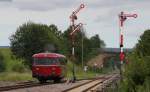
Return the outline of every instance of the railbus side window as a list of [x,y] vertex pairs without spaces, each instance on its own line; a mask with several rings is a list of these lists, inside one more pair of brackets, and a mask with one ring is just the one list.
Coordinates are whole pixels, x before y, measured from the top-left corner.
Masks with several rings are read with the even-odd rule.
[[60,58],[60,62],[62,65],[66,65],[67,62],[65,58]]

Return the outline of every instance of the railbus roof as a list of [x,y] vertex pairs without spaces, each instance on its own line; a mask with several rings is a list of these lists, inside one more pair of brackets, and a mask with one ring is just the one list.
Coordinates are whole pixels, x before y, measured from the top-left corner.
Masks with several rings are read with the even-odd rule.
[[55,53],[39,53],[35,54],[31,57],[38,58],[56,58],[61,57],[65,58],[65,56],[61,54]]

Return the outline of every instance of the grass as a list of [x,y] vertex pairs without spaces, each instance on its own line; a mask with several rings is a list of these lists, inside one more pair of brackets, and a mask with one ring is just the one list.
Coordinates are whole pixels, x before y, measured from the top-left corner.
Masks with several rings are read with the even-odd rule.
[[12,55],[11,50],[8,48],[0,48],[0,52],[1,52],[4,58],[4,61],[6,69],[5,71],[9,72],[12,71],[13,65],[14,65],[20,61],[18,60],[13,58]]
[[[0,48],[0,52],[1,52],[4,58],[4,63],[5,61],[6,68],[5,72],[0,73],[0,81],[20,81],[29,80],[33,80],[31,72],[31,70],[24,66],[22,62],[19,60],[12,57],[12,54],[10,49],[8,48]],[[102,74],[107,73],[107,70],[105,69],[102,71],[97,71],[97,72],[90,69],[86,72],[84,72],[82,68],[80,67],[82,66],[76,65],[75,66],[75,72],[76,76],[78,79],[85,78],[89,78],[96,77],[98,75]],[[72,78],[72,71],[73,63],[68,61],[67,66],[67,76],[68,78]],[[22,69],[24,70],[21,70]]]
[[[75,74],[78,79],[87,78],[92,78],[97,76],[98,75],[104,74],[104,73],[97,71],[98,72],[91,70],[89,70],[86,72],[83,71],[83,67],[82,69],[81,66],[77,65],[79,66],[75,65]],[[68,62],[67,69],[68,67],[67,76],[68,78],[72,78],[73,76],[72,70],[73,68],[73,63],[72,62]]]
[[1,51],[2,55],[4,58],[5,67],[6,67],[5,71],[0,73],[0,81],[20,81],[29,80],[33,80],[31,72],[29,69],[27,69],[21,61],[21,60],[13,58],[12,55],[11,50],[8,48],[0,48],[0,53]]
[[2,72],[4,73],[0,73],[0,81],[20,81],[33,80],[31,73],[24,73],[10,72]]

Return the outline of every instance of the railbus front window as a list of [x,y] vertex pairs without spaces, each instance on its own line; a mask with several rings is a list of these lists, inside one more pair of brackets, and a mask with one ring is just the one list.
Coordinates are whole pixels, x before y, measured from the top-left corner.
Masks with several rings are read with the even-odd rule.
[[47,65],[56,64],[60,64],[59,61],[59,59],[57,58],[34,58],[34,64],[37,65]]

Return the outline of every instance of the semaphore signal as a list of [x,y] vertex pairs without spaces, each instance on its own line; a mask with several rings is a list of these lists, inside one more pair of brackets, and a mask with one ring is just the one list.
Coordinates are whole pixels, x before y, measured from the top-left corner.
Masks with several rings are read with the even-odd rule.
[[[76,26],[75,24],[75,20],[79,19],[78,18],[77,15],[80,11],[80,10],[84,8],[86,6],[83,4],[81,4],[75,11],[74,10],[70,16],[71,24],[71,30],[72,30],[70,34],[72,42],[72,56],[74,60],[75,56],[74,45],[74,38],[75,34],[83,25],[84,24],[80,23]],[[76,80],[75,71],[75,67],[73,62],[73,82],[77,81]]]
[[122,11],[119,15],[119,20],[120,24],[119,22],[120,32],[120,60],[122,65],[125,57],[123,49],[124,46],[123,41],[124,43],[123,32],[123,28],[125,20],[129,17],[137,18],[137,14],[126,14],[123,12]]

